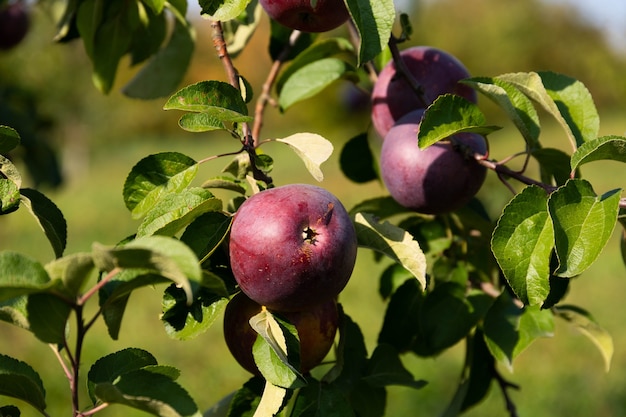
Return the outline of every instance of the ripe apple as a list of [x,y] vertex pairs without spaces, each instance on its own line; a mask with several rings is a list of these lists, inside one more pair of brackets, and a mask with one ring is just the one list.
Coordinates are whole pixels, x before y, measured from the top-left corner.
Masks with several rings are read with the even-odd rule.
[[376,130],[382,139],[392,126],[403,116],[412,111],[425,108],[429,105],[440,95],[447,93],[457,94],[475,103],[477,99],[476,91],[467,86],[457,82],[471,75],[458,59],[448,53],[433,47],[425,46],[416,46],[401,51],[400,56],[407,69],[423,90],[423,99],[416,93],[403,75],[397,72],[395,63],[391,61],[382,69],[373,88],[371,97],[372,103],[372,122]]
[[28,31],[30,23],[30,19],[25,6],[22,2],[15,2],[2,7],[0,5],[0,50],[8,50],[14,47],[20,43],[26,35]]
[[[276,313],[296,327],[300,341],[300,371],[306,373],[319,364],[327,355],[333,344],[338,325],[338,312],[336,300],[329,300],[310,309],[296,312]],[[256,332],[249,324],[249,319],[261,311],[262,306],[250,299],[245,294],[240,292],[231,299],[226,308],[224,316],[224,333],[225,341],[232,355],[243,368],[255,375],[260,375],[253,358],[252,348],[257,336]]]
[[355,230],[350,218],[341,202],[327,190],[316,186],[303,184],[291,184],[262,191],[252,196],[240,206],[234,217],[230,234],[229,250],[232,272],[241,290],[256,302],[276,311],[296,311],[335,298],[348,282],[356,261],[357,243]]
[[304,32],[325,32],[336,28],[347,21],[350,16],[343,0],[260,0],[261,5],[270,17],[279,23],[292,29]]
[[[449,141],[441,141],[423,150],[418,148],[417,135],[424,110],[418,110],[405,115],[389,131],[383,141],[380,159],[381,176],[392,197],[400,204],[417,212],[428,214],[438,214],[455,210],[467,203],[480,189],[486,177],[486,168],[478,163],[472,157],[466,156]],[[474,152],[485,154],[488,146],[483,136],[472,133],[462,133],[454,135],[454,139]]]

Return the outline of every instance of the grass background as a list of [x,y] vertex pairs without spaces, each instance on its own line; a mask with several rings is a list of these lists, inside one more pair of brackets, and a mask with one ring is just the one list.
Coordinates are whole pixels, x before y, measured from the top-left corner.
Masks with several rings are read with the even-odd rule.
[[[558,320],[555,337],[536,341],[514,362],[514,370],[502,370],[506,378],[521,385],[521,390],[512,393],[520,415],[538,417],[559,415],[609,417],[626,414],[626,333],[623,329],[626,314],[622,299],[626,291],[625,271],[619,252],[619,232],[617,228],[613,238],[596,264],[575,282],[566,301],[588,309],[614,337],[615,351],[611,371],[605,374],[601,356],[590,341]],[[90,150],[89,163],[82,175],[74,176],[64,188],[46,193],[64,213],[68,222],[69,235],[67,253],[89,251],[93,242],[113,244],[136,229],[138,223],[132,220],[123,203],[121,192],[125,177],[135,163],[148,154],[164,151],[180,151],[198,160],[233,148],[233,141],[183,136],[179,137],[152,137],[130,138],[123,148],[104,144]],[[95,326],[88,336],[82,361],[84,373],[101,356],[128,347],[144,348],[154,354],[160,363],[177,367],[183,371],[179,382],[186,388],[202,409],[206,409],[247,380],[248,376],[232,359],[223,341],[219,321],[205,333],[190,341],[182,342],[168,338],[159,320],[162,287],[140,289],[132,295],[122,327],[120,340],[110,340],[102,323]],[[436,358],[403,357],[405,364],[417,378],[426,379],[430,384],[418,391],[397,387],[389,389],[388,416],[439,416],[453,395],[460,372],[464,353],[463,347],[458,345]],[[28,332],[0,323],[0,352],[30,363],[42,376],[47,392],[50,416],[69,415],[69,394],[67,382],[49,347],[35,340]],[[362,327],[369,350],[373,349],[384,312],[384,305],[377,294],[378,278],[383,266],[373,262],[370,251],[362,249],[352,278],[340,299],[346,311]],[[43,235],[25,209],[0,218],[0,250],[16,250],[46,262],[54,256]],[[348,208],[363,198],[387,194],[379,183],[360,185],[350,184],[339,172],[338,149],[323,166],[326,178],[321,185],[338,195]],[[264,150],[275,158],[276,169],[274,174],[277,184],[288,182],[314,182],[300,161],[283,145],[271,143]],[[603,163],[585,165],[583,173],[600,193],[619,186],[625,169],[621,164]],[[512,196],[491,172],[479,196],[496,210]],[[495,385],[486,401],[466,415],[474,417],[507,415],[501,394]],[[507,133],[497,133],[491,140],[492,155],[498,159],[512,152],[521,142],[509,128]],[[602,119],[602,134],[622,134],[625,125],[619,114],[606,114]],[[201,167],[198,182],[216,174],[228,160],[218,159]],[[98,415],[105,416],[141,416],[147,414],[113,405]],[[542,132],[546,142],[565,143],[558,128],[547,124]],[[25,405],[22,416],[37,415]],[[347,137],[351,132],[333,132],[334,137]],[[13,403],[0,396],[0,404]]]

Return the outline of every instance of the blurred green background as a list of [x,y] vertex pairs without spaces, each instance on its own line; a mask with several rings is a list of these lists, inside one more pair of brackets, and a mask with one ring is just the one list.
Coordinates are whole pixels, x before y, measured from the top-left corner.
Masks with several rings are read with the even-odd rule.
[[[93,242],[113,244],[133,232],[139,224],[131,219],[122,200],[122,183],[133,165],[146,155],[164,151],[180,151],[197,160],[237,148],[238,143],[225,133],[190,134],[176,127],[179,113],[162,111],[164,100],[136,101],[123,97],[118,90],[137,70],[121,65],[117,90],[104,97],[91,85],[90,64],[80,43],[53,44],[54,28],[52,16],[60,11],[53,4],[33,9],[32,31],[17,49],[0,54],[0,109],[11,103],[26,108],[34,119],[16,120],[0,110],[0,123],[18,127],[23,136],[31,135],[43,142],[39,150],[53,149],[59,157],[63,179],[46,176],[25,178],[25,186],[38,186],[64,213],[68,223],[68,253],[89,251]],[[416,4],[411,10],[414,34],[408,45],[428,44],[447,50],[463,61],[473,75],[491,76],[514,71],[549,70],[564,73],[582,81],[593,94],[601,116],[601,134],[626,134],[626,53],[608,47],[602,32],[566,6],[548,6],[538,0],[520,2],[492,0],[443,0]],[[614,337],[615,351],[611,371],[605,374],[601,357],[590,341],[558,321],[555,337],[535,343],[514,362],[514,370],[503,370],[504,376],[523,387],[512,394],[521,416],[626,416],[626,337],[623,298],[626,293],[626,271],[619,255],[619,229],[597,263],[575,282],[566,301],[588,309]],[[249,377],[228,354],[219,323],[194,340],[181,342],[168,338],[159,320],[162,287],[141,290],[133,295],[123,323],[120,340],[111,341],[101,323],[88,335],[83,362],[85,372],[98,357],[131,346],[150,350],[161,363],[182,369],[180,382],[204,410],[240,385]],[[333,142],[337,151],[323,167],[326,177],[321,185],[338,195],[348,208],[363,199],[387,194],[380,183],[357,185],[348,182],[339,171],[338,157],[342,144],[367,128],[369,119],[366,101],[346,84],[338,83],[318,98],[298,104],[283,114],[270,107],[265,116],[263,138],[282,137],[301,131],[317,132]],[[416,377],[430,381],[420,392],[398,387],[390,389],[387,416],[439,416],[454,393],[464,353],[459,345],[439,357],[425,360],[411,356],[402,358]],[[0,323],[0,352],[28,362],[43,376],[52,416],[70,415],[68,385],[49,347],[38,342],[27,332]],[[363,329],[369,349],[373,349],[385,306],[377,294],[379,275],[385,265],[374,264],[371,253],[361,249],[353,278],[340,298],[346,311]],[[51,248],[26,210],[21,210],[0,218],[0,250],[17,250],[46,263],[54,257]],[[192,66],[182,86],[202,79],[226,79],[212,47],[208,21],[197,19],[197,46]],[[248,49],[235,60],[236,66],[259,92],[270,64],[267,54],[267,22],[263,23]],[[490,137],[492,156],[498,160],[524,149],[522,139],[491,103],[482,98],[480,104],[491,123],[506,127]],[[274,182],[314,182],[300,160],[276,142],[262,148],[275,159]],[[599,194],[623,185],[625,167],[610,163],[585,165],[583,173]],[[511,195],[492,173],[479,195],[496,216]],[[507,416],[502,396],[495,385],[486,401],[467,416]],[[569,150],[565,135],[544,114],[542,140],[548,145]],[[229,160],[219,159],[202,165],[198,181],[219,173]],[[98,415],[146,415],[120,406],[113,406]],[[28,406],[22,406],[23,416],[36,415]],[[14,403],[0,396],[0,405]]]

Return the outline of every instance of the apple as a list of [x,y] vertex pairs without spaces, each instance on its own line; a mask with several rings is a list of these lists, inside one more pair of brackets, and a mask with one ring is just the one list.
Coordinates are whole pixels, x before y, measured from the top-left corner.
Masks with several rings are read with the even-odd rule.
[[289,28],[305,32],[326,32],[336,28],[346,22],[350,16],[343,0],[260,0],[260,4],[269,16],[277,22]]
[[30,23],[30,19],[26,8],[22,2],[15,2],[0,8],[0,50],[8,50],[19,44],[24,38],[28,31]]
[[426,108],[440,95],[447,93],[457,94],[475,103],[477,102],[476,92],[471,88],[457,82],[471,75],[458,59],[446,52],[436,48],[427,46],[416,46],[401,51],[400,56],[408,71],[423,90],[422,98],[416,93],[403,75],[397,72],[395,63],[391,61],[381,70],[375,83],[371,94],[373,127],[383,139],[391,127],[403,116],[412,111]]
[[[424,110],[418,110],[405,115],[389,131],[383,141],[380,159],[380,168],[382,179],[391,195],[398,203],[419,213],[432,214],[439,214],[455,210],[463,206],[479,191],[486,177],[486,168],[478,163],[473,157],[464,155],[460,149],[456,149],[451,141],[440,141],[423,150],[418,147],[417,135]],[[472,133],[460,133],[453,136],[456,141],[476,153],[485,154],[487,150],[487,144],[483,136]]]
[[[335,300],[330,300],[303,311],[283,313],[276,313],[296,327],[300,342],[300,372],[306,373],[321,363],[332,347],[338,326],[338,308]],[[233,297],[228,304],[224,314],[224,335],[225,341],[232,355],[243,368],[255,375],[261,375],[255,364],[252,351],[257,335],[256,331],[249,324],[250,318],[262,311],[262,306],[247,297],[244,293],[240,292]]]
[[235,214],[230,232],[229,251],[232,272],[241,290],[258,303],[276,311],[296,311],[335,298],[346,285],[355,265],[357,246],[355,229],[345,208],[335,196],[321,187],[304,184],[291,184],[262,191],[248,198],[239,208]]

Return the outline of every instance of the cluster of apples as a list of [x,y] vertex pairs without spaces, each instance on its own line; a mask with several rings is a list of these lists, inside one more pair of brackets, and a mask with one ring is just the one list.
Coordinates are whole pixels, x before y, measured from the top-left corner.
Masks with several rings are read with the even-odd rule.
[[355,265],[357,249],[356,232],[347,211],[336,197],[321,187],[305,184],[290,184],[258,192],[246,200],[235,213],[230,233],[229,252],[232,271],[241,292],[230,300],[224,315],[224,332],[226,344],[235,358],[243,368],[254,374],[259,374],[252,352],[257,335],[248,322],[264,308],[285,319],[296,327],[300,342],[300,371],[306,373],[321,362],[331,349],[338,326],[337,297],[347,284]]
[[407,74],[397,70],[395,62],[391,61],[381,71],[371,93],[373,127],[383,140],[380,158],[380,169],[382,178],[390,194],[398,203],[419,213],[439,214],[455,210],[463,206],[479,191],[486,177],[486,168],[477,162],[473,154],[485,155],[488,146],[483,136],[472,133],[463,133],[455,135],[448,140],[439,142],[423,150],[418,147],[417,135],[422,117],[427,107],[441,94],[456,94],[476,104],[477,99],[475,91],[458,81],[469,77],[468,71],[459,60],[445,51],[430,46],[418,46],[404,49],[399,56],[406,70],[420,88],[418,92],[407,79]]

